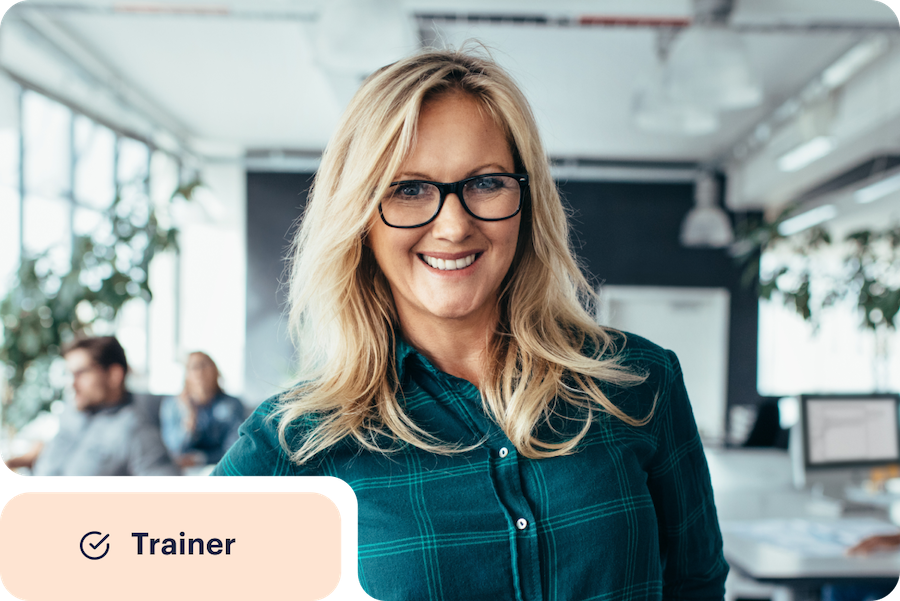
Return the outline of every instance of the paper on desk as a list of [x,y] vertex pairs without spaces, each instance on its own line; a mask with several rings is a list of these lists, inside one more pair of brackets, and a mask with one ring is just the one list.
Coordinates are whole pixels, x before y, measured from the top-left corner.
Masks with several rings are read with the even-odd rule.
[[803,519],[767,519],[747,521],[732,521],[723,523],[722,528],[724,532],[770,544],[789,550],[806,557],[831,557],[844,555],[846,550],[868,536],[879,534],[897,533],[897,528],[891,524],[871,518],[849,518],[835,521],[819,521]]

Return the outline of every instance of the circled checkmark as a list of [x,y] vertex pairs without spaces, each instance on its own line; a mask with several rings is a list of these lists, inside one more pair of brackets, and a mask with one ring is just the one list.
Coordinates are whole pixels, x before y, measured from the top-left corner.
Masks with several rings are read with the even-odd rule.
[[[93,560],[103,559],[109,551],[109,544],[107,543],[106,547],[100,556],[95,556],[85,551],[84,543],[87,538],[92,535],[100,535],[101,533],[97,531],[91,531],[84,535],[81,540],[80,547],[82,554],[87,558]],[[95,551],[106,541],[110,534],[106,534],[95,544],[89,542],[90,548]]]

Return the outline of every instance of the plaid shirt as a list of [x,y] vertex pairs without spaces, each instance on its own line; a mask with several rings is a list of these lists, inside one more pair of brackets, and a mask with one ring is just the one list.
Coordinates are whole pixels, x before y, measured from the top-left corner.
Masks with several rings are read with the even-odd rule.
[[[483,410],[479,391],[471,383],[442,372],[403,341],[398,342],[396,354],[403,407],[416,422],[446,442],[483,443],[471,452],[446,456],[432,454],[410,446],[388,455],[363,452],[347,439],[307,465],[293,465],[277,441],[277,423],[267,419],[278,399],[266,400],[242,426],[239,439],[214,470],[216,475],[322,475],[342,478],[355,490],[359,504],[359,582],[376,599],[452,600],[567,600],[722,599],[727,571],[706,462],[675,354],[630,334],[622,355],[624,364],[649,375],[642,385],[629,388],[604,387],[610,399],[631,416],[644,417],[657,399],[652,421],[636,428],[606,414],[596,418],[576,454],[540,460],[524,458]],[[572,435],[581,411],[561,402],[553,423],[538,430],[539,440],[549,441]],[[302,424],[294,424],[287,439],[294,442],[305,433]]]

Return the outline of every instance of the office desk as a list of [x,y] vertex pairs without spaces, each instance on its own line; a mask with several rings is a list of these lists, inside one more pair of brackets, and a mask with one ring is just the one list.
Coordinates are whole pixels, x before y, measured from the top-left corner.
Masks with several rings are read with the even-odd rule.
[[781,547],[726,532],[729,526],[726,521],[723,532],[725,556],[732,568],[755,581],[787,587],[792,591],[795,599],[818,599],[819,591],[824,584],[835,584],[851,582],[879,585],[896,585],[900,576],[900,552],[876,554],[863,557],[834,556],[830,557],[809,557]]
[[[789,456],[782,451],[767,449],[708,449],[707,454],[720,522],[723,527],[724,553],[733,571],[754,581],[784,587],[795,600],[817,599],[822,585],[828,583],[859,582],[896,584],[900,575],[900,553],[879,554],[862,557],[833,556],[829,557],[806,556],[783,547],[729,532],[729,525],[736,521],[796,518],[824,521],[841,520],[843,507],[840,502],[813,496],[806,492],[795,490],[792,485]],[[864,514],[854,514],[887,521],[885,508],[875,508]]]

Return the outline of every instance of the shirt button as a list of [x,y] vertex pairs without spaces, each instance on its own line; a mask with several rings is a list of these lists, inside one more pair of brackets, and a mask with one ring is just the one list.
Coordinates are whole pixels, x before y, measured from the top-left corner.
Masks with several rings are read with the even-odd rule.
[[509,452],[507,448],[506,447],[502,447],[499,451],[499,455],[501,458],[505,458],[507,456]]
[[516,523],[516,527],[520,530],[524,530],[528,525],[528,521],[523,518],[519,518]]

